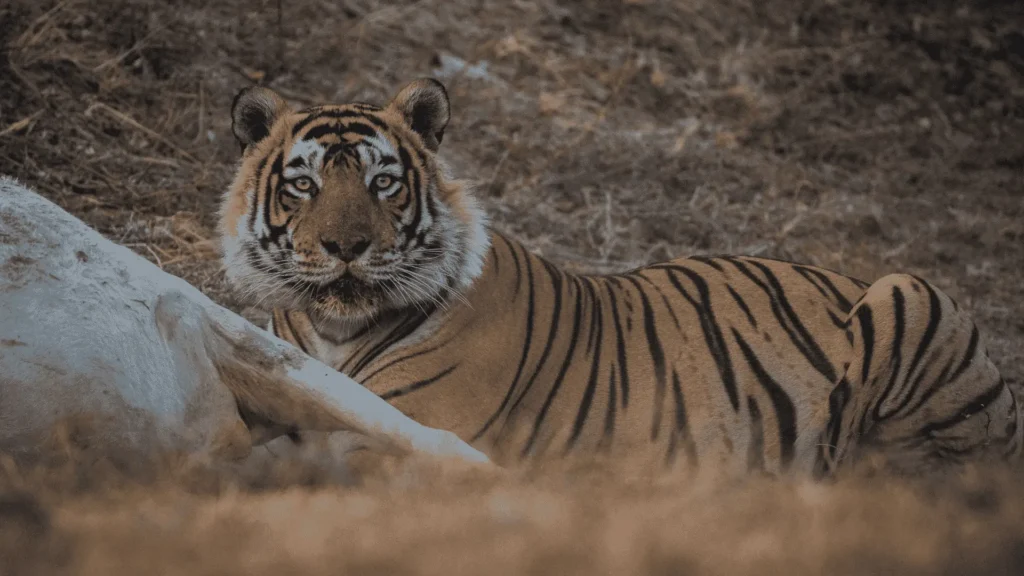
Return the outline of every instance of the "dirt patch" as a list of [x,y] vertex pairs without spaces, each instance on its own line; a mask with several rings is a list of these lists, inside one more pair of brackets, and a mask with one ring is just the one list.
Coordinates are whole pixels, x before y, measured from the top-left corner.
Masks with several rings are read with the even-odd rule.
[[36,260],[31,258],[20,255],[15,255],[0,263],[0,274],[5,278],[5,284],[1,289],[6,291],[23,286],[32,279],[41,279],[43,276],[42,272],[35,266]]
[[[610,271],[685,253],[745,253],[811,262],[870,280],[892,271],[909,271],[935,282],[974,314],[992,358],[1010,383],[1024,384],[1024,9],[1020,2],[722,0],[520,1],[247,1],[10,0],[0,10],[0,171],[17,177],[101,231],[237,311],[242,305],[224,284],[213,234],[219,197],[231,178],[239,150],[229,131],[228,109],[236,90],[259,80],[299,104],[354,100],[382,102],[413,77],[442,78],[451,93],[453,118],[441,150],[459,175],[479,181],[478,192],[495,225],[543,254],[578,270]],[[315,474],[274,484],[271,492],[191,492],[179,482],[106,498],[103,505],[64,494],[47,503],[79,545],[81,573],[132,572],[152,559],[189,573],[248,571],[480,573],[873,572],[1019,573],[1024,560],[1021,478],[986,475],[944,483],[929,495],[896,481],[868,480],[814,487],[759,482],[694,496],[693,489],[561,475],[451,488],[441,479],[424,477],[414,490],[402,478],[364,491],[341,490]],[[320,486],[309,493],[287,488],[297,483]],[[0,238],[19,235],[0,224]]]
[[30,231],[26,229],[24,223],[19,218],[12,214],[4,212],[0,212],[0,242],[7,244],[21,243],[26,241],[31,235]]

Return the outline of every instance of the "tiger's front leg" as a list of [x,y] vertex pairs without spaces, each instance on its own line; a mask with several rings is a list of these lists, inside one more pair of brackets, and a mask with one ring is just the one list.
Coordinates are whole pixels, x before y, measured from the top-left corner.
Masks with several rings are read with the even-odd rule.
[[853,343],[852,355],[829,399],[829,420],[822,444],[822,457],[829,473],[860,461],[869,452],[880,456],[888,469],[909,473],[942,464],[989,458],[1018,458],[1021,452],[1023,427],[1021,406],[988,357],[972,320],[951,298],[928,283],[910,275],[888,275],[872,284],[851,311],[846,323]]

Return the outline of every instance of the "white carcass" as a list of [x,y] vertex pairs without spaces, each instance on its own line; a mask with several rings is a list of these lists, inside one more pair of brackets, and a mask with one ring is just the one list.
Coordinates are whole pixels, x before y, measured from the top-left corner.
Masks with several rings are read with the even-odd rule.
[[422,426],[353,381],[216,304],[180,278],[169,275],[131,251],[108,240],[54,204],[9,178],[0,177],[0,452],[17,455],[34,454],[55,425],[70,418],[90,417],[92,442],[109,449],[186,452],[216,458],[244,458],[255,445],[290,430],[349,431],[365,436],[372,444],[401,453],[416,452],[486,462],[487,458],[451,433]]

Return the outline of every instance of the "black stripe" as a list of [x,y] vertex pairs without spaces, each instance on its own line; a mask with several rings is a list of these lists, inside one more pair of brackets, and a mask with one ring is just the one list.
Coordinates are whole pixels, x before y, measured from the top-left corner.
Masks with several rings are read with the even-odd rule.
[[[340,136],[355,134],[367,138],[372,138],[378,136],[379,132],[374,127],[358,121],[354,121],[345,123],[340,126],[341,130],[337,131]],[[319,126],[310,130],[307,137],[319,128]],[[332,133],[332,131],[326,131],[324,135]]]
[[360,382],[363,386],[367,386],[374,378],[382,372],[396,365],[413,359],[422,356],[429,354],[442,349],[453,341],[456,336],[453,336],[444,341],[416,352],[400,356],[387,362],[361,378]]
[[534,422],[533,429],[529,438],[521,453],[522,457],[530,453],[537,438],[541,427],[551,406],[561,387],[573,358],[579,339],[578,335],[582,318],[582,300],[578,277],[569,277],[568,296],[572,299],[574,288],[576,293],[572,330],[569,334],[569,347],[555,380]]
[[423,197],[422,184],[419,171],[414,165],[408,151],[405,146],[399,146],[399,154],[402,162],[406,169],[406,180],[410,195],[410,201],[415,200],[412,207],[413,213],[413,221],[402,229],[407,243],[411,241],[419,227],[422,219],[422,214],[419,203],[423,201]]
[[284,311],[280,309],[272,309],[271,320],[273,327],[273,332],[275,336],[287,342],[292,342],[293,338],[288,336],[285,332],[285,330],[291,331],[290,328],[285,321],[281,321],[280,317],[284,316]]
[[767,372],[752,349],[734,327],[732,333],[755,377],[769,396],[774,408],[779,431],[781,464],[783,468],[788,468],[793,459],[797,432],[796,411],[792,400],[782,387]]
[[509,410],[510,415],[518,409],[535,383],[539,374],[543,369],[552,350],[557,337],[561,312],[562,300],[562,287],[563,281],[562,272],[545,260],[538,258],[548,275],[554,296],[553,308],[547,338],[540,357],[523,389],[511,406]]
[[[791,306],[777,277],[762,263],[754,259],[723,258],[733,265],[759,287],[768,295],[771,309],[774,315],[787,334],[790,340],[815,370],[822,374],[830,382],[834,382],[838,379],[834,368],[817,343],[808,332]],[[758,268],[764,274],[767,284],[749,269],[744,263],[744,261]]]
[[[951,358],[942,369],[939,374],[932,382],[933,385],[921,395],[917,402],[905,411],[906,414],[912,414],[931,399],[937,393],[941,390],[947,389],[946,384],[953,381],[946,379],[952,367],[954,360]],[[914,384],[915,388],[920,385],[927,374],[927,370],[922,370]]]
[[[687,457],[687,465],[694,469],[698,466],[698,458],[696,444],[689,426],[687,413],[679,379],[677,374],[673,369],[672,378],[672,388],[675,407],[675,433],[672,438],[678,437],[682,439]],[[672,451],[674,458],[674,448]]]
[[507,246],[512,256],[515,269],[516,284],[513,295],[513,301],[517,298],[522,284],[522,274],[520,260],[512,244],[502,236],[496,234],[496,238],[500,238]]
[[353,363],[352,367],[345,372],[355,379],[362,370],[394,344],[398,342],[410,334],[426,320],[425,314],[423,317],[411,316],[404,318],[399,322],[381,339],[374,343],[366,353],[360,356],[353,355],[350,359]]
[[324,153],[322,161],[325,166],[329,164],[344,167],[350,169],[354,169],[358,168],[359,162],[358,152],[352,144],[348,143],[336,143],[328,146]]
[[343,143],[347,143],[351,146],[355,144],[352,139],[346,140],[345,137],[351,135],[356,135],[365,139],[380,136],[382,132],[387,132],[386,125],[382,131],[375,123],[368,124],[361,121],[368,120],[368,117],[361,117],[358,119],[347,122],[328,122],[310,128],[299,140],[319,140],[325,136],[333,135],[338,137]]
[[954,416],[942,421],[927,425],[920,432],[921,435],[928,436],[936,432],[950,428],[974,415],[982,410],[1001,395],[1006,386],[1004,382],[1001,380],[990,388],[966,404],[962,410]]
[[950,381],[954,381],[960,377],[967,369],[971,365],[979,344],[980,334],[976,326],[972,326],[972,332],[968,347],[960,363],[954,372],[950,377]]
[[459,364],[455,364],[444,370],[431,378],[412,383],[404,387],[386,392],[379,395],[382,399],[387,400],[408,394],[421,389],[437,382],[449,374],[457,368]]
[[269,241],[280,247],[279,239],[287,234],[287,226],[275,226],[272,222],[272,201],[275,195],[276,183],[275,181],[283,170],[283,154],[278,153],[271,164],[270,171],[267,176],[267,182],[264,200],[264,222],[270,235],[269,237],[260,238],[265,250],[267,249],[266,242]]
[[[471,441],[476,441],[486,433],[504,411],[513,395],[524,369],[531,347],[534,329],[535,305],[535,295],[533,269],[529,254],[523,254],[527,271],[527,309],[525,317],[526,323],[523,350],[511,383],[500,405],[472,438]],[[516,255],[515,246],[509,243],[509,248],[518,266],[519,259]],[[526,250],[520,246],[520,250]]]
[[673,322],[677,330],[685,337],[685,333],[683,331],[674,307],[661,289],[661,287],[652,280],[643,274],[643,271],[639,271],[634,275],[646,281],[660,297]]
[[[828,440],[819,452],[819,456],[827,453],[829,461],[834,465],[839,464],[835,461],[842,425],[842,418],[844,409],[851,398],[851,387],[845,375],[830,393],[828,401],[829,407],[829,418],[825,428]],[[820,462],[816,471],[819,476],[824,474],[826,468]]]
[[347,119],[355,119],[362,120],[374,125],[379,131],[386,132],[390,132],[390,127],[383,121],[371,115],[362,112],[349,109],[320,109],[315,112],[296,124],[292,129],[292,134],[293,138],[297,137],[306,127],[320,120],[333,120],[337,121]]
[[600,303],[596,298],[596,294],[589,278],[585,278],[586,285],[591,298],[591,316],[590,321],[591,329],[588,338],[588,354],[594,349],[594,354],[591,360],[591,368],[587,386],[582,397],[570,438],[567,443],[565,451],[567,453],[573,448],[581,433],[589,413],[597,386],[600,372],[602,345],[604,339]]
[[422,197],[425,206],[433,222],[437,222],[438,216],[438,212],[436,200],[434,196],[426,192],[432,188],[429,185],[425,187]]
[[742,298],[733,288],[730,284],[726,284],[727,290],[746,316],[748,321],[752,327],[757,328],[757,323],[748,306]]
[[647,341],[648,349],[654,369],[655,381],[655,397],[652,417],[651,440],[656,440],[659,432],[666,393],[666,372],[664,354],[656,329],[654,312],[649,300],[642,287],[635,278],[627,276],[623,279],[634,285],[641,303],[645,335]]
[[298,330],[296,330],[289,313],[287,311],[283,311],[281,315],[293,336],[294,341],[305,354],[312,356],[311,349],[307,342],[305,342],[305,338],[301,337]]
[[[312,127],[302,135],[300,141],[318,140],[326,135],[331,134],[341,137],[345,131],[344,127],[340,123],[331,121],[322,123]],[[372,130],[371,135],[376,134]]]
[[764,447],[764,437],[763,418],[759,408],[755,400],[752,396],[748,396],[748,405],[750,436],[750,441],[747,458],[748,462],[748,470],[756,470],[761,471],[765,470]]
[[830,383],[837,381],[837,375],[834,367],[815,340],[800,320],[800,315],[794,311],[779,280],[769,268],[760,262],[749,260],[750,263],[761,270],[772,289],[773,296],[772,301],[774,309],[776,302],[789,321],[799,338],[795,338],[793,334],[789,334],[796,345],[799,341],[798,347],[815,369],[823,375]]
[[[976,327],[972,326],[971,338],[968,345],[965,353],[957,367],[952,374],[947,377],[954,361],[952,357],[934,381],[930,389],[926,391],[916,403],[908,411],[909,414],[918,409],[931,399],[935,394],[942,390],[947,388],[947,385],[956,381],[972,363],[971,361],[975,356],[979,342],[980,336]],[[924,370],[918,379],[920,381],[925,375]]]
[[264,178],[263,173],[269,162],[269,158],[264,158],[258,164],[255,172],[256,174],[256,182],[254,183],[252,204],[249,216],[249,230],[254,230],[255,226],[257,207],[260,201],[259,193],[260,193],[262,189],[261,184]]
[[864,305],[859,307],[856,314],[857,319],[861,328],[863,351],[863,360],[861,374],[861,387],[867,386],[872,359],[875,340],[873,321],[873,315],[869,306]]
[[276,178],[282,169],[282,156],[279,152],[271,162],[267,170],[264,188],[263,207],[263,222],[273,237],[272,241],[276,243],[280,234],[275,234],[275,228],[272,223],[272,205],[275,194],[276,184]]
[[363,351],[371,347],[374,342],[372,339],[368,338],[362,342],[356,350],[352,351],[342,363],[340,366],[336,366],[335,369],[344,374],[349,375],[348,368],[349,370],[351,364],[361,357]]
[[922,367],[921,377],[914,379],[915,372],[935,336],[942,317],[941,303],[937,294],[933,288],[918,277],[914,279],[922,284],[929,297],[929,320],[924,333],[912,360],[907,372],[907,380],[912,382],[911,386],[906,386],[906,392],[892,412],[901,412],[912,399],[928,367]]
[[597,311],[599,304],[595,290],[593,286],[593,280],[588,277],[582,277],[581,280],[586,290],[580,294],[586,296],[585,304],[589,303],[590,313],[588,324],[589,326],[587,342],[587,346],[585,354],[590,355],[594,349],[595,345],[600,347],[600,341],[597,337],[596,324]]
[[[500,276],[500,264],[496,246],[495,242],[491,241],[489,248],[489,259],[492,264],[493,268],[493,272],[496,277]],[[518,276],[516,277],[517,285],[516,289],[518,290]]]
[[610,368],[609,373],[609,390],[603,431],[601,440],[598,448],[605,449],[610,449],[615,427],[615,420],[617,408],[616,400],[617,389],[615,379],[614,363]]
[[622,393],[621,404],[623,408],[628,407],[629,395],[628,360],[625,348],[625,344],[621,322],[619,316],[617,302],[617,297],[612,288],[612,284],[610,281],[605,283],[606,290],[609,295],[609,300],[612,309],[611,311],[614,324],[616,340],[617,360],[617,364],[619,368],[619,382]]
[[828,299],[830,295],[824,287],[813,280],[810,274],[800,265],[793,265],[792,268],[795,271],[809,283],[824,297]]
[[412,334],[430,318],[436,309],[436,304],[426,304],[425,308],[415,310],[372,349],[357,362],[349,375],[354,379],[359,380],[359,373],[374,360],[392,346]]
[[827,313],[831,321],[835,327],[839,330],[846,330],[846,321],[838,317],[831,309],[827,309]]
[[324,120],[331,119],[338,120],[346,118],[358,118],[364,115],[359,112],[351,110],[328,110],[318,109],[294,125],[292,129],[292,137],[295,138],[308,126],[320,120]]
[[[818,288],[818,284],[812,281],[808,275],[811,275],[818,279],[832,295],[836,302],[841,308],[842,312],[848,314],[852,307],[851,303],[845,296],[835,285],[827,275],[820,270],[810,267],[797,265],[793,268]],[[828,296],[823,291],[822,294]]]
[[882,405],[886,403],[899,384],[898,379],[902,364],[902,349],[905,332],[906,300],[898,286],[892,286],[894,321],[894,333],[890,347],[890,379],[875,404],[871,412],[872,416],[875,421],[885,420],[892,415],[895,410],[891,410],[882,415]]
[[[734,410],[739,411],[739,395],[733,367],[729,351],[714,315],[710,300],[710,292],[707,284],[699,274],[683,266],[658,266],[665,271],[668,278],[679,293],[691,304],[698,316],[706,344],[714,360],[721,379]],[[683,286],[675,275],[676,271],[687,275],[697,288],[700,300],[695,300]]]
[[[808,269],[821,271],[835,276],[845,278],[863,288],[870,284],[831,269],[820,266],[809,266],[788,260],[763,256],[751,257],[753,256],[741,256],[743,260],[751,263],[758,262],[771,262],[795,266],[802,266]],[[730,262],[734,261],[737,257],[733,255],[722,255],[714,257],[715,259]]]

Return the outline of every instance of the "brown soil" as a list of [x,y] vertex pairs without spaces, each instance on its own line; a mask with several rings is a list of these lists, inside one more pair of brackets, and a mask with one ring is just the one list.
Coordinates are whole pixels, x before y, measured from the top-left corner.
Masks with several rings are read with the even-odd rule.
[[[445,81],[453,100],[453,120],[441,149],[460,175],[475,178],[495,225],[548,256],[575,268],[604,271],[683,254],[728,252],[765,255],[825,265],[869,280],[891,271],[909,271],[934,281],[975,314],[992,357],[1009,382],[1024,385],[1024,3],[1005,1],[591,0],[490,0],[348,1],[294,0],[5,0],[0,11],[0,172],[16,176],[100,230],[238,311],[243,309],[224,284],[213,240],[218,198],[231,177],[238,150],[229,131],[228,108],[237,89],[259,80],[299,103],[385,100],[406,81],[429,74]],[[723,487],[568,471],[493,480],[407,470],[393,479],[349,489],[316,472],[263,480],[225,472],[149,481],[75,459],[42,476],[0,462],[0,558],[22,572],[139,573],[159,564],[168,573],[649,573],[1024,573],[1024,472],[985,472],[927,484],[883,478],[850,479],[827,485],[757,480]]]

